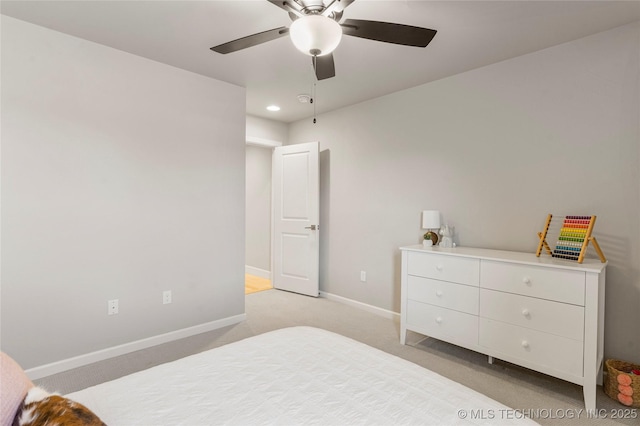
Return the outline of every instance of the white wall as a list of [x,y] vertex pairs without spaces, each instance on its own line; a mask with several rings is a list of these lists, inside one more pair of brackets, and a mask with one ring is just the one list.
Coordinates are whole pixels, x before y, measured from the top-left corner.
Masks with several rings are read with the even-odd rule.
[[[457,241],[460,245],[535,252],[538,232],[542,229],[547,215],[586,214],[598,216],[594,233],[610,263],[607,270],[605,355],[640,362],[640,308],[640,222],[640,106],[640,25],[633,24],[319,116],[315,125],[306,120],[290,125],[289,144],[320,140],[324,205],[321,220],[324,243],[329,245],[321,263],[321,290],[385,309],[400,311],[400,246],[421,242],[420,211],[427,209],[440,209],[446,222],[456,227]],[[359,282],[359,270],[367,270],[367,283]],[[588,257],[596,257],[591,248]]]
[[259,143],[263,143],[268,146],[280,146],[286,141],[288,133],[288,124],[255,116],[247,115],[246,118],[246,128],[247,142],[251,144]]
[[[1,321],[2,347],[26,369],[166,333],[244,314],[244,266],[245,94],[244,89],[3,16],[2,21],[2,255]],[[107,300],[118,298],[121,313],[107,317]],[[162,290],[173,290],[173,304],[162,305]]]

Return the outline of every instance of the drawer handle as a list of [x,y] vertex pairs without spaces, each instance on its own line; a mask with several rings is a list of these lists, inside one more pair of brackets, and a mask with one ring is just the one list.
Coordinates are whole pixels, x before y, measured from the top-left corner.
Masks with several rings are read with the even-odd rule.
[[442,317],[438,316],[440,317],[438,317],[435,319],[436,323],[441,324],[442,322]]
[[438,271],[442,271],[443,270],[443,266],[440,264],[436,266],[436,268]]
[[523,281],[524,284],[529,284],[531,283],[531,279],[528,277],[524,277],[522,281]]
[[436,292],[436,296],[438,297],[442,297],[443,294],[442,291],[438,290]]
[[522,315],[526,317],[529,317],[530,315],[530,311],[526,308],[522,310]]
[[530,348],[528,347],[530,346],[528,341],[524,340],[521,342],[521,346],[526,349]]

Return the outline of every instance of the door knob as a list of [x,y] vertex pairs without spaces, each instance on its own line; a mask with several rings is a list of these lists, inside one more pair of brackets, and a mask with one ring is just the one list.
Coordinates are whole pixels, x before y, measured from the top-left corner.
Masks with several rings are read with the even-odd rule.
[[315,230],[319,229],[319,226],[317,225],[311,225],[309,226],[304,228],[306,229]]

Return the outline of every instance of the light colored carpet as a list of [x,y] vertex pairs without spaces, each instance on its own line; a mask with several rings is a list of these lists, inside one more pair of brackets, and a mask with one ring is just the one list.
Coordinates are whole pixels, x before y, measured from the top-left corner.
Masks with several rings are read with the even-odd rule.
[[[535,415],[534,420],[544,425],[639,425],[640,410],[632,411],[613,401],[599,387],[597,400],[600,416],[588,416],[583,411],[582,387],[497,360],[491,365],[483,355],[413,333],[408,333],[406,346],[399,343],[399,323],[332,300],[304,296],[277,290],[267,290],[246,296],[246,321],[232,326],[114,358],[38,380],[37,384],[51,390],[67,393],[189,355],[272,330],[290,326],[305,325],[326,329],[354,339],[413,362],[469,387],[515,409],[527,410]],[[470,411],[475,407],[459,407]]]
[[250,294],[271,289],[273,288],[270,280],[265,278],[260,277],[248,274],[245,274],[245,294]]

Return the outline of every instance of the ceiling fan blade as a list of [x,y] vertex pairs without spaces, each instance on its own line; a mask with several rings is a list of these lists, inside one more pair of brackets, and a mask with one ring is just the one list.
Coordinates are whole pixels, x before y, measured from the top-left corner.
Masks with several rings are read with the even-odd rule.
[[286,26],[273,29],[258,33],[235,40],[216,46],[209,48],[218,53],[225,54],[230,53],[250,47],[283,37],[288,34],[289,30]]
[[299,17],[301,17],[305,15],[300,5],[294,1],[280,0],[267,0],[271,3],[282,9]]
[[335,75],[335,67],[334,63],[333,54],[327,54],[327,55],[312,57],[312,59],[317,79],[322,80],[334,77]]
[[403,45],[419,47],[425,47],[431,42],[437,31],[435,30],[400,24],[374,21],[347,19],[341,25],[343,30],[343,34],[378,41]]

